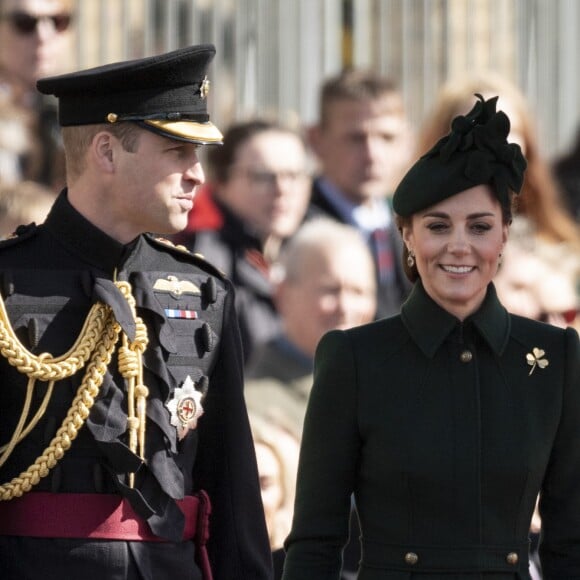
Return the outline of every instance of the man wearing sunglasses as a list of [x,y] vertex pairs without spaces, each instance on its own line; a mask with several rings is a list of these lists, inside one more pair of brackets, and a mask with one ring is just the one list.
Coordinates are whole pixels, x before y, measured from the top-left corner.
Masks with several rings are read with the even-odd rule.
[[35,83],[39,78],[64,72],[68,67],[68,58],[71,53],[71,31],[73,0],[0,0],[0,100],[5,100],[23,109],[31,119],[30,136],[31,145],[41,144],[41,151],[36,155],[30,154],[23,162],[22,177],[42,182],[57,189],[62,186],[64,166],[60,145],[56,140],[58,135],[55,104],[53,99],[41,98],[35,88]]

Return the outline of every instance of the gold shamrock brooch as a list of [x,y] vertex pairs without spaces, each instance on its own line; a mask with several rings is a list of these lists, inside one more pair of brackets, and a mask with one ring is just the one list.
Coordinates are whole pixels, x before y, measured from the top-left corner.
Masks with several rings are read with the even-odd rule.
[[547,358],[541,358],[545,356],[545,351],[537,347],[534,347],[531,353],[526,354],[527,364],[532,367],[529,373],[530,376],[537,366],[542,369],[548,366],[549,362]]

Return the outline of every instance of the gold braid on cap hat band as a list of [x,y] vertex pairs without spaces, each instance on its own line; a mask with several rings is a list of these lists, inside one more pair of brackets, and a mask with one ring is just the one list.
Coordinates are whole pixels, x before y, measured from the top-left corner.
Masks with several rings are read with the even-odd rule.
[[[148,344],[147,329],[140,317],[136,316],[135,303],[130,284],[126,282],[114,282],[130,305],[136,327],[136,339],[131,342],[121,328],[109,306],[99,302],[93,305],[74,344],[68,352],[58,358],[46,353],[35,356],[26,349],[17,338],[9,320],[3,300],[0,295],[0,354],[21,373],[28,377],[27,391],[21,415],[9,442],[0,448],[0,467],[7,461],[16,446],[28,435],[45,413],[56,381],[71,377],[89,361],[84,376],[63,422],[48,446],[29,468],[11,481],[0,486],[0,501],[10,500],[29,491],[57,465],[71,445],[87,418],[97,396],[120,334],[123,338],[118,353],[119,370],[126,381],[128,400],[128,416],[127,421],[130,450],[144,458],[147,387],[143,383],[143,369],[142,356]],[[37,411],[27,423],[33,392],[37,380],[48,382],[47,390]],[[134,473],[129,473],[129,485],[134,487]]]

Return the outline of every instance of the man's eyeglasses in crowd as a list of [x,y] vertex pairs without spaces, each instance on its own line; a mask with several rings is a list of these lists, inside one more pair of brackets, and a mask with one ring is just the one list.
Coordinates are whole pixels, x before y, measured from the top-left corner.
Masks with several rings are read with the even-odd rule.
[[230,170],[230,175],[239,174],[244,175],[245,177],[259,186],[264,186],[271,187],[275,186],[278,180],[293,184],[306,179],[308,175],[305,171],[295,170],[288,170],[274,171],[255,169],[243,167],[232,167]]

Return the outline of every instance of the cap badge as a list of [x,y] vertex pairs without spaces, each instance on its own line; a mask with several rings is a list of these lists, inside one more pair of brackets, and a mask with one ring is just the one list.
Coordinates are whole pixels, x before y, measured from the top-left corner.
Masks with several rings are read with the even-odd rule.
[[114,113],[110,112],[112,113],[108,113],[107,117],[107,121],[112,124],[116,122],[118,119],[118,115]]
[[210,82],[206,75],[202,82],[200,88],[200,95],[202,99],[206,99],[209,93],[210,86]]
[[189,376],[183,382],[182,386],[175,389],[172,399],[167,402],[166,406],[171,415],[170,424],[176,427],[178,439],[182,440],[190,430],[196,429],[198,420],[204,412],[201,402],[202,397],[202,393],[195,388],[195,384]]
[[542,358],[545,354],[544,350],[537,347],[532,348],[532,353],[527,353],[526,356],[527,364],[532,367],[529,373],[530,376],[537,366],[542,369],[548,366],[549,362],[547,358]]
[[159,278],[154,284],[153,289],[159,292],[168,293],[174,298],[178,298],[183,294],[198,295],[202,294],[200,288],[190,281],[186,280],[180,281],[176,276],[168,275],[167,279]]

